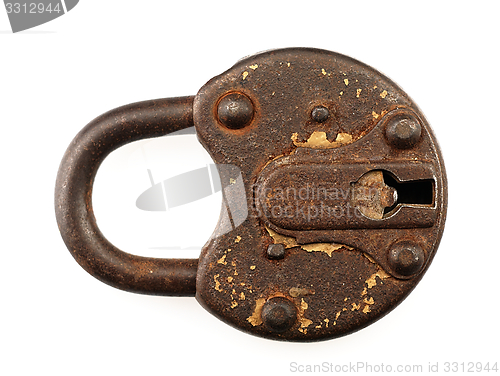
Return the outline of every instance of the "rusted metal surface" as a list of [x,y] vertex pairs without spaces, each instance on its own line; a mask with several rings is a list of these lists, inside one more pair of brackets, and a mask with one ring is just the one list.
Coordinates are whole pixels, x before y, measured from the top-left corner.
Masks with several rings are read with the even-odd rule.
[[[56,212],[60,229],[67,246],[80,264],[94,276],[116,287],[135,292],[169,295],[193,295],[211,313],[240,330],[267,338],[289,341],[311,341],[335,338],[363,328],[389,312],[409,294],[429,267],[442,235],[446,213],[447,185],[442,157],[429,125],[416,105],[398,86],[375,70],[351,58],[328,51],[296,48],[271,51],[246,58],[221,75],[210,80],[195,97],[148,102],[122,107],[98,118],[83,130],[68,149],[60,168],[56,190]],[[202,250],[199,260],[170,260],[142,258],[124,253],[110,244],[98,230],[91,208],[92,183],[98,166],[108,153],[126,143],[142,138],[159,136],[194,124],[200,141],[218,165],[225,206],[214,234]]]
[[[281,233],[298,238],[307,230],[309,243],[328,238],[333,242],[334,230],[343,229],[398,228],[432,227],[438,215],[438,211],[432,204],[424,206],[400,205],[391,212],[384,214],[384,208],[392,207],[394,198],[389,194],[397,195],[396,190],[388,186],[382,181],[379,188],[373,181],[366,182],[376,171],[383,177],[383,171],[399,176],[409,176],[403,173],[409,171],[408,166],[400,163],[350,163],[353,161],[338,162],[337,155],[334,163],[328,158],[317,156],[312,158],[308,155],[307,162],[300,156],[294,155],[271,162],[260,174],[255,188],[256,206],[260,216],[267,226]],[[434,174],[433,164],[413,161],[411,166],[424,179],[431,179]]]
[[[312,341],[338,337],[362,328],[388,313],[415,287],[433,258],[443,230],[446,204],[446,180],[441,155],[429,125],[417,107],[399,87],[375,70],[353,59],[330,52],[310,49],[286,49],[267,52],[244,59],[222,75],[211,80],[200,91],[194,101],[194,121],[199,140],[218,164],[231,164],[239,167],[243,178],[249,215],[245,222],[232,231],[213,238],[203,250],[199,261],[196,297],[207,310],[235,327],[250,333],[274,339],[292,341]],[[252,120],[234,130],[224,126],[217,118],[217,103],[228,94],[242,93],[253,104]],[[221,179],[229,181],[233,176],[221,172]]]

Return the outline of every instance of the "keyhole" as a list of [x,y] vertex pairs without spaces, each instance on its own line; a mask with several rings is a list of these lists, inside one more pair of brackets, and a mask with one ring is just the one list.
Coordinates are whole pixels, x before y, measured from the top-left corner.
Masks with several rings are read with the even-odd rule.
[[385,184],[396,189],[398,198],[395,204],[390,207],[385,208],[384,215],[390,212],[399,204],[427,205],[430,206],[434,205],[434,181],[430,179],[415,180],[406,182],[399,182],[393,175],[386,171],[383,171],[383,176]]

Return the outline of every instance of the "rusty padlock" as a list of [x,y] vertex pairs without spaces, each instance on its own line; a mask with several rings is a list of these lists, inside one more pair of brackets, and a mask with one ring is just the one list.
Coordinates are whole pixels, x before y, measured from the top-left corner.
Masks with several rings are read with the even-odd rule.
[[[443,232],[447,205],[447,183],[441,154],[431,128],[417,106],[397,85],[377,71],[358,61],[336,53],[316,49],[292,48],[265,52],[243,59],[223,74],[212,79],[193,97],[152,100],[124,106],[100,116],[83,129],[71,143],[62,161],[56,182],[55,205],[58,225],[67,247],[80,265],[98,279],[117,288],[138,293],[173,296],[194,296],[208,311],[234,327],[258,336],[287,341],[311,341],[335,338],[363,328],[389,312],[411,292],[431,263]],[[161,259],[141,257],[125,253],[109,243],[96,225],[91,200],[93,182],[99,165],[110,152],[123,145],[140,139],[162,136],[194,125],[199,140],[217,164],[225,200],[231,209],[224,208],[213,236],[203,248],[199,259]],[[240,189],[232,189],[236,181],[240,182]]]

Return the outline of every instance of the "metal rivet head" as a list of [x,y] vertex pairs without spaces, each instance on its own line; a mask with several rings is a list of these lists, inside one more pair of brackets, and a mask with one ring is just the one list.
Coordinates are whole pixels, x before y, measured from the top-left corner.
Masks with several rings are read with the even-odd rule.
[[406,114],[404,115],[396,116],[388,122],[385,132],[388,142],[393,146],[400,149],[406,149],[411,148],[417,144],[421,136],[421,125],[415,117]]
[[249,125],[253,118],[254,112],[254,108],[251,100],[245,95],[241,93],[234,92],[225,95],[219,102],[217,108],[217,116],[220,123],[227,128],[232,129],[240,129]]
[[267,250],[267,258],[275,260],[279,259],[283,259],[285,255],[285,248],[283,244],[270,244]]
[[312,110],[311,115],[312,119],[317,122],[321,123],[326,121],[329,117],[330,115],[329,111],[326,107],[322,106],[317,106]]
[[390,251],[388,260],[390,265],[394,271],[403,276],[409,277],[419,272],[424,264],[425,255],[421,247],[409,241],[404,241],[394,244]]
[[275,297],[268,300],[263,306],[261,315],[264,326],[268,329],[274,332],[283,332],[291,328],[297,320],[297,310],[294,304],[286,298],[280,297]]

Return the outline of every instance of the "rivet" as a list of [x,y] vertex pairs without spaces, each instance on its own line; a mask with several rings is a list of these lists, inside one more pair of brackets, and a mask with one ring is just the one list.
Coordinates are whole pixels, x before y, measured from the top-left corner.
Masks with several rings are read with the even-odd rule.
[[267,250],[267,257],[270,259],[274,260],[283,259],[285,255],[285,248],[283,244],[270,244]]
[[328,119],[330,114],[328,109],[326,107],[322,106],[317,106],[312,110],[311,115],[312,119],[317,122],[320,123],[324,122]]
[[388,260],[391,267],[394,271],[403,276],[409,277],[419,272],[424,264],[425,255],[421,247],[410,241],[402,241],[393,245],[390,250]]
[[263,306],[261,316],[264,326],[268,329],[274,332],[283,332],[291,328],[295,323],[297,319],[297,310],[294,304],[286,298],[280,297],[275,297],[268,300]]
[[396,116],[388,122],[385,132],[386,137],[389,143],[393,146],[400,149],[406,149],[411,148],[417,144],[421,136],[421,126],[416,118],[408,114],[402,114]]
[[251,100],[244,94],[237,92],[232,92],[222,97],[219,102],[217,108],[217,117],[220,123],[227,128],[232,129],[240,129],[249,125],[253,118],[254,112],[254,108]]

